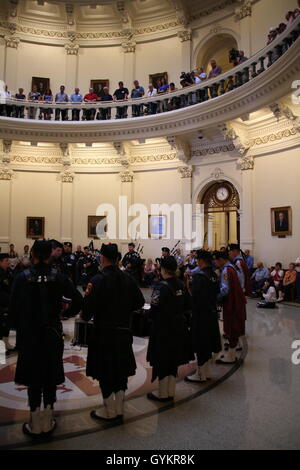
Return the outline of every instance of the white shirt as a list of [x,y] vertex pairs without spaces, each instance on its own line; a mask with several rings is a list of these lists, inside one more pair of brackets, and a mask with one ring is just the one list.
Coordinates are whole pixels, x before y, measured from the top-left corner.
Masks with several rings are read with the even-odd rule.
[[147,95],[148,96],[155,96],[157,93],[157,89],[154,88],[153,90],[148,90]]
[[[284,271],[283,270],[279,270],[278,272],[275,270],[274,269],[271,273],[271,277],[272,275],[273,279],[276,274],[281,278],[283,278],[284,274]],[[275,287],[276,285],[277,287],[280,283],[280,281],[278,281],[274,280]]]
[[263,296],[266,302],[276,302],[277,300],[276,290],[275,287],[272,286],[268,288],[268,290]]

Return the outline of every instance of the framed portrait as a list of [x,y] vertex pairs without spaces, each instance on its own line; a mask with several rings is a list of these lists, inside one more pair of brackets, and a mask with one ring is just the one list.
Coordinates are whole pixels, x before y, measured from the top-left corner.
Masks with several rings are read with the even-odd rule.
[[[92,238],[96,239],[101,238],[105,238],[105,235],[107,231],[107,225],[106,216],[88,216],[88,238]],[[98,228],[98,232],[97,232],[97,228],[98,224],[103,221],[103,223]],[[103,230],[103,237],[101,237],[101,230],[102,232]],[[100,233],[100,238],[98,235],[98,233]]]
[[[160,86],[167,85],[168,83],[168,74],[167,72],[163,72],[163,73],[150,74],[149,77],[149,83],[152,83],[154,87],[154,88],[158,89]],[[161,84],[158,83],[160,82]]]
[[49,78],[39,77],[32,77],[32,88],[30,89],[33,89],[33,86],[36,85],[38,90],[41,94],[44,94],[49,87],[50,89],[50,80]]
[[282,207],[271,208],[271,227],[273,236],[283,236],[292,235],[292,210],[290,206]]
[[27,217],[26,230],[26,238],[38,239],[43,238],[44,238],[45,218],[43,217]]
[[161,239],[165,237],[166,237],[167,227],[167,217],[164,215],[149,215],[149,221],[148,219],[149,225],[149,237],[152,239]]
[[97,95],[100,94],[104,87],[108,87],[109,89],[109,79],[95,79],[90,81],[90,88],[93,88],[94,91]]

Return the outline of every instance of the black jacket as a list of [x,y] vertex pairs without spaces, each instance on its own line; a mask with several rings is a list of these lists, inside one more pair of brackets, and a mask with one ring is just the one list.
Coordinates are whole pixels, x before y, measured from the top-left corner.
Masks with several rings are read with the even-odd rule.
[[19,274],[14,282],[9,310],[9,319],[11,327],[16,329],[18,340],[18,358],[15,379],[15,383],[25,385],[57,385],[64,382],[64,374],[62,358],[64,345],[62,328],[60,317],[63,301],[69,301],[73,291],[73,286],[67,277],[45,264],[39,264]]
[[11,284],[11,274],[9,270],[5,270],[0,267],[0,340],[4,336],[8,336],[9,333],[7,317],[8,315],[8,309],[10,300]]
[[112,382],[118,383],[119,381],[135,374],[136,364],[132,348],[131,317],[132,312],[141,308],[145,302],[143,295],[134,281],[116,266],[108,266],[92,279],[88,285],[84,299],[83,311],[82,316],[85,321],[94,318],[94,326],[88,347],[87,367],[86,374],[101,382],[101,378],[106,381],[109,375]]

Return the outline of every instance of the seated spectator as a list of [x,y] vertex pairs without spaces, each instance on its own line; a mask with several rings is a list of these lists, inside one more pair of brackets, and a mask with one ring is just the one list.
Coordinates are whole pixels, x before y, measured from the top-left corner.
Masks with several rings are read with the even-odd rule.
[[[121,80],[119,83],[119,88],[114,92],[113,96],[113,100],[116,101],[124,101],[128,99],[129,93],[128,89],[123,87],[125,86]],[[116,119],[127,118],[127,111],[128,107],[127,106],[123,106],[121,107],[117,107]]]
[[267,45],[268,45],[276,39],[278,32],[277,33],[277,28],[273,27],[269,30]]
[[[68,96],[65,92],[65,86],[61,85],[63,86],[60,86],[60,92],[56,94],[55,98],[55,102],[60,103],[67,103],[69,100]],[[58,108],[56,108],[55,111],[55,120],[59,120],[60,118],[60,113],[61,115],[62,121],[64,121],[68,120],[68,109]]]
[[[82,103],[83,99],[83,95],[80,92],[79,88],[75,88],[74,92],[70,97],[70,101],[73,103]],[[80,109],[76,108],[77,109],[72,109],[72,121],[79,121],[80,117]]]
[[[32,90],[29,94],[28,96],[28,100],[31,101],[37,101],[41,99],[41,94],[38,92],[37,87],[36,85],[33,85]],[[35,107],[29,107],[29,119],[35,119],[37,111],[37,108]]]
[[[89,88],[89,93],[87,93],[84,97],[84,102],[89,103],[93,103],[98,101],[98,97],[93,88]],[[95,118],[96,110],[95,108],[87,107],[87,109],[85,111],[85,119],[88,120],[94,120]]]
[[257,263],[257,268],[252,275],[251,278],[253,280],[252,285],[253,295],[256,296],[260,295],[261,290],[265,283],[267,279],[269,279],[270,275],[269,270],[265,268],[262,262],[258,262],[260,263]]
[[[16,105],[15,108],[14,113],[16,118],[24,118],[24,114],[25,106],[20,106]],[[25,93],[24,95],[24,90],[23,88],[19,88],[18,93],[15,94],[15,99],[20,100],[25,100],[26,98]]]
[[263,296],[264,300],[258,303],[257,306],[259,308],[267,308],[271,309],[275,308],[277,299],[276,290],[273,279],[269,278],[264,284],[262,296]]
[[18,254],[15,250],[14,244],[10,244],[9,247],[9,258],[12,259],[18,258]]
[[[156,114],[157,110],[157,103],[153,102],[152,102],[147,105],[147,110],[148,114]],[[158,89],[154,88],[153,84],[149,84],[148,90],[147,92],[147,96],[150,97],[157,95],[157,90]]]
[[[51,114],[53,113],[53,109],[51,108],[41,108],[41,112],[44,117],[44,120],[51,120]],[[42,98],[43,101],[46,102],[52,103],[53,101],[53,97],[51,89],[48,88]]]
[[294,300],[296,283],[297,272],[295,268],[295,263],[289,263],[289,268],[285,273],[282,284],[282,295],[283,296],[279,297],[278,301],[285,300]]
[[284,32],[286,30],[287,26],[285,23],[280,23],[277,29],[278,34],[280,34]]
[[[101,118],[103,120],[107,120],[111,119],[111,108],[102,108],[101,110],[100,108]],[[106,102],[113,101],[113,97],[109,94],[109,90],[108,87],[104,87],[103,90],[104,93],[102,97],[101,102]]]
[[222,72],[222,68],[219,66],[217,64],[215,59],[212,59],[210,63],[210,64],[212,68],[210,72],[209,71],[209,75],[208,79],[213,78],[221,74]]
[[240,64],[248,60],[248,59],[246,56],[245,58],[244,51],[240,50],[242,51],[239,51],[238,64]]
[[271,272],[271,277],[273,278],[276,289],[279,294],[279,299],[280,297],[282,301],[281,287],[284,276],[284,272],[282,269],[282,264],[283,263],[277,262],[274,269]]
[[254,260],[253,256],[250,255],[250,250],[245,250],[246,263],[248,268],[251,273],[252,273],[254,265]]
[[[142,98],[143,97],[145,93],[144,88],[140,86],[138,81],[136,79],[134,82],[134,87],[131,92],[131,98],[134,99]],[[137,117],[141,116],[142,112],[143,105],[132,105],[132,117]]]

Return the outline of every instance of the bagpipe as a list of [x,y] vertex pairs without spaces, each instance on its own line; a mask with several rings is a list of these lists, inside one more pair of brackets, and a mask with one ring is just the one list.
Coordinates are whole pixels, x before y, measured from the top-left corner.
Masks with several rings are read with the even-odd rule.
[[170,252],[171,253],[169,254],[174,256],[176,254],[176,250],[178,246],[179,244],[180,246],[181,240],[179,240],[174,246],[171,250]]

